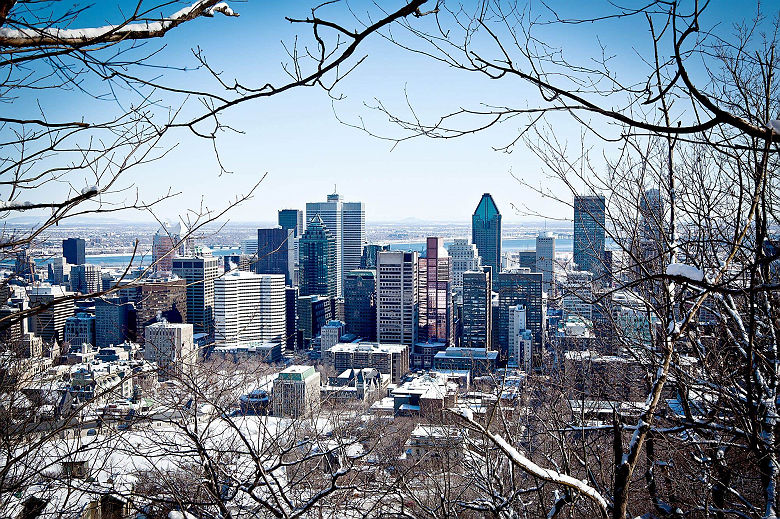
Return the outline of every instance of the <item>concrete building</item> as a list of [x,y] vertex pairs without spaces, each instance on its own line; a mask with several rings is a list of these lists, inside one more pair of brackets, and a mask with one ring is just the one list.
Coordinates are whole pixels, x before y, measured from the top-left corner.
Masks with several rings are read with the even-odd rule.
[[593,296],[593,273],[586,271],[568,271],[567,277],[564,287],[564,291],[562,299],[562,306],[566,316],[579,316],[589,320],[592,320]]
[[324,357],[327,351],[340,342],[340,338],[346,333],[345,323],[338,320],[329,320],[321,329],[321,352]]
[[508,308],[509,314],[509,363],[523,369],[527,373],[531,371],[532,367],[532,352],[533,334],[527,327],[527,315],[526,308],[521,305],[513,305]]
[[282,361],[282,344],[278,342],[250,341],[228,344],[221,344],[210,350],[208,359],[213,359],[230,360],[236,363],[246,360],[256,360],[268,363],[277,363]]
[[274,416],[297,418],[311,414],[319,407],[320,399],[320,374],[311,366],[293,365],[280,372],[274,382],[271,402]]
[[492,349],[492,270],[488,265],[473,271],[463,272],[462,338],[460,343],[464,346]]
[[485,193],[482,197],[472,217],[472,241],[476,246],[483,263],[481,264],[491,266],[494,272],[500,272],[501,246],[501,215],[492,197],[489,193]]
[[540,232],[536,239],[535,271],[543,273],[543,290],[551,299],[555,294],[555,250],[556,236],[551,232]]
[[371,341],[376,339],[376,271],[367,269],[357,269],[346,274],[344,286],[344,306],[345,320],[347,332],[367,340]]
[[361,342],[359,343],[340,343],[332,347],[323,358],[339,372],[349,369],[375,368],[381,373],[390,376],[392,383],[399,383],[405,374],[409,372],[409,350],[407,345],[399,344],[382,344]]
[[[39,306],[52,304],[44,309],[36,311],[29,317],[29,328],[31,332],[40,337],[46,342],[62,341],[66,319],[74,314],[75,306],[73,300],[60,300],[73,294],[65,290],[63,286],[43,284],[41,285],[27,288],[30,308],[34,309]],[[60,302],[53,303],[56,299]]]
[[70,270],[70,281],[71,291],[83,294],[89,294],[97,292],[102,289],[102,270],[99,265],[89,264],[81,264],[77,265],[73,265]]
[[382,374],[375,368],[351,369],[345,370],[335,377],[329,377],[327,385],[320,388],[321,404],[337,404],[357,401],[362,402],[381,396],[385,393],[390,382],[390,375]]
[[212,256],[211,251],[205,247],[200,249],[201,255],[183,258],[173,258],[172,263],[173,273],[186,281],[186,299],[187,313],[186,322],[193,325],[195,334],[205,333],[210,335],[214,334],[214,282],[218,275],[219,258]]
[[71,264],[67,262],[66,258],[63,256],[53,257],[51,264],[49,266],[49,281],[55,285],[66,285],[69,281],[71,269]]
[[[134,281],[116,292],[117,297],[123,297],[134,304],[135,310],[135,336],[138,343],[143,343],[145,335],[144,330],[147,325],[157,322],[162,317],[170,323],[187,323],[187,292],[185,280],[169,273],[161,273],[138,281]],[[172,258],[170,264],[172,269]]]
[[144,359],[156,363],[161,371],[169,376],[191,373],[197,361],[198,354],[193,341],[193,325],[181,323],[169,323],[163,320],[150,325],[145,328]]
[[286,332],[286,307],[284,274],[257,274],[239,271],[232,271],[216,279],[214,283],[215,311],[215,340],[220,343],[231,343],[247,341],[282,341]]
[[470,372],[471,377],[485,376],[494,373],[497,366],[498,352],[487,350],[483,348],[450,347],[435,354],[433,361],[433,369],[438,370],[466,370]]
[[181,223],[171,224],[166,221],[155,234],[153,238],[152,253],[152,259],[154,272],[159,272],[168,273],[172,271],[172,261],[178,251],[181,232]]
[[381,343],[405,344],[412,347],[417,341],[418,299],[417,271],[418,265],[418,252],[390,251],[384,251],[378,253],[377,282],[377,339]]
[[452,278],[451,283],[453,293],[460,293],[463,289],[463,275],[465,272],[478,271],[481,267],[481,261],[476,245],[465,239],[456,239],[448,248],[452,269]]

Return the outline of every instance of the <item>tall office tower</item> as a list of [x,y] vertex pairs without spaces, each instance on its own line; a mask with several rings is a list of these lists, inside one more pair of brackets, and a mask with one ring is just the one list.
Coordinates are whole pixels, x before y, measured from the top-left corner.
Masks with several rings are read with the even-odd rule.
[[14,273],[17,278],[27,281],[29,283],[35,282],[36,268],[34,260],[28,244],[21,249],[16,252],[15,256]]
[[484,193],[472,217],[472,241],[476,246],[479,253],[482,259],[482,264],[491,266],[494,273],[500,272],[501,248],[501,215],[492,197],[489,193]]
[[[343,203],[339,194],[335,193],[327,196],[327,202],[311,202],[306,204],[306,222],[307,231],[314,221],[318,221],[318,225],[323,225],[334,239],[336,256],[335,262],[336,266],[337,294],[341,294],[342,250],[342,207]],[[301,270],[303,270],[303,251],[301,248]],[[315,216],[320,216],[319,220],[315,219]],[[301,284],[303,284],[303,279],[301,278]]]
[[135,339],[136,335],[135,330],[135,307],[133,303],[122,297],[111,297],[109,298],[98,298],[95,302],[95,323],[96,347],[101,348],[116,345]]
[[306,203],[307,228],[311,225],[312,219],[315,215],[320,215],[324,225],[334,237],[336,242],[337,295],[341,296],[343,281],[347,272],[359,268],[365,237],[365,210],[363,202],[343,202],[341,197],[336,192],[327,196],[327,202]]
[[533,335],[531,331],[527,329],[526,308],[521,305],[513,305],[508,308],[509,316],[509,358],[516,366],[521,367],[528,373],[532,368],[532,339]]
[[603,260],[605,248],[605,197],[601,195],[574,196],[574,229],[573,260],[579,269],[592,272],[598,278],[603,274]]
[[320,295],[332,297],[336,297],[338,291],[337,240],[328,229],[320,215],[316,215],[309,221],[307,229],[299,243],[300,249],[300,295]]
[[287,349],[293,350],[297,349],[297,335],[298,325],[297,302],[299,295],[299,291],[297,287],[289,287],[285,287],[285,345]]
[[278,211],[278,225],[285,229],[290,230],[290,229],[294,230],[294,237],[299,238],[304,234],[304,215],[303,211],[296,209],[283,209]]
[[391,250],[388,244],[366,244],[363,249],[363,253],[361,257],[361,269],[376,269],[377,263],[377,256],[378,252]]
[[[347,273],[353,270],[360,268],[363,249],[366,240],[365,223],[365,207],[363,202],[344,202],[342,206],[342,216],[341,273],[340,286],[343,286]],[[343,292],[339,292],[340,297]]]
[[542,281],[543,277],[541,273],[532,273],[528,271],[516,271],[512,272],[502,272],[494,276],[494,289],[498,294],[498,329],[496,335],[499,349],[503,358],[509,358],[509,306],[522,305],[526,308],[527,327],[533,333],[534,349],[534,355],[540,354],[541,350],[543,316],[542,307]]
[[222,343],[233,343],[245,341],[281,341],[285,334],[285,301],[284,276],[280,274],[257,274],[240,271],[232,271],[214,280],[215,318],[215,340]]
[[555,235],[551,232],[540,232],[536,239],[536,252],[535,271],[543,273],[543,290],[547,293],[549,298],[554,297],[555,285]]
[[85,264],[85,240],[80,238],[69,238],[62,241],[63,256],[64,256],[67,263],[73,265]]
[[295,418],[312,413],[319,407],[320,395],[320,374],[311,366],[293,365],[280,372],[274,382],[271,402],[274,416]]
[[53,258],[52,263],[49,264],[49,279],[52,284],[61,285],[66,284],[66,278],[69,279],[71,266],[62,255]]
[[73,316],[67,318],[65,324],[63,335],[63,340],[68,342],[72,345],[80,345],[86,343],[94,346],[96,342],[96,320],[95,316],[85,313],[80,312]]
[[153,238],[152,255],[153,268],[154,272],[171,272],[172,268],[172,260],[175,256],[177,251],[176,249],[179,244],[181,231],[181,223],[171,224],[166,221],[155,234]]
[[172,264],[173,273],[186,281],[187,307],[187,323],[192,324],[194,334],[205,334],[213,335],[214,310],[214,281],[218,275],[219,258],[212,256],[210,249],[202,248],[200,256],[173,259]]
[[17,317],[21,309],[4,304],[0,306],[0,343],[12,349],[18,347],[22,341],[23,335],[27,332],[26,327],[26,319]]
[[465,272],[462,276],[463,280],[462,335],[461,344],[466,347],[481,347],[491,350],[492,344],[492,270],[488,265],[475,270]]
[[418,275],[418,297],[420,302],[419,306],[418,329],[418,342],[441,342],[447,346],[451,346],[452,336],[452,317],[451,278],[450,280],[451,265],[449,256],[443,245],[443,239],[436,237],[428,237],[426,241],[426,248],[425,257],[419,258]]
[[663,238],[665,229],[664,212],[664,202],[659,189],[655,188],[651,188],[644,191],[640,200],[640,239],[659,241]]
[[78,292],[82,294],[88,294],[100,291],[102,288],[102,270],[99,265],[89,264],[80,264],[71,267],[70,280],[70,284],[72,292]]
[[377,278],[377,338],[380,343],[404,344],[412,346],[417,342],[418,299],[417,282],[418,252],[384,251],[378,253]]
[[455,239],[448,249],[448,252],[451,259],[452,267],[452,288],[453,292],[461,292],[463,289],[463,272],[476,271],[480,269],[481,264],[479,255],[476,245],[465,239]]
[[297,301],[298,329],[299,333],[298,338],[298,347],[303,348],[309,348],[316,337],[320,335],[321,329],[327,322],[335,317],[335,298],[323,297],[316,295],[300,295]]
[[291,281],[288,263],[288,259],[290,243],[288,241],[288,231],[280,227],[272,228],[257,229],[258,237],[257,258],[253,258],[253,265],[252,272],[260,274],[284,274],[288,285]]
[[358,269],[347,273],[344,286],[344,308],[346,327],[347,332],[369,341],[374,341],[376,337],[376,271],[368,269]]
[[[63,286],[42,284],[38,286],[27,288],[30,309],[34,311],[30,318],[30,331],[47,342],[62,341],[66,319],[74,314],[75,305],[73,299],[51,303],[56,300],[72,295],[71,292],[66,292]],[[52,305],[44,309],[35,312],[34,308],[48,304]]]
[[562,305],[566,316],[575,315],[588,319],[592,319],[593,297],[592,287],[593,279],[593,273],[586,271],[569,271],[564,286],[564,291],[562,299]]
[[194,344],[193,335],[193,328],[192,324],[176,323],[169,323],[165,320],[148,325],[145,329],[144,336],[145,340],[144,355],[145,360],[156,362],[159,369],[167,375],[189,374],[197,361],[197,350]]
[[138,281],[120,289],[116,292],[117,296],[126,298],[134,304],[136,310],[135,315],[135,323],[136,339],[139,343],[143,342],[145,335],[145,326],[157,322],[160,318],[164,318],[170,323],[185,323],[187,319],[187,298],[186,281],[178,276],[169,275],[165,276],[159,275]]

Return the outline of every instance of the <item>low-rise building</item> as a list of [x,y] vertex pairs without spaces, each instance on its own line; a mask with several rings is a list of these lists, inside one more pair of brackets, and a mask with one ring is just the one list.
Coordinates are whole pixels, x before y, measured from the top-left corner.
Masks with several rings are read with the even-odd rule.
[[445,374],[436,372],[431,372],[411,378],[391,391],[393,403],[394,414],[405,416],[424,415],[441,412],[446,408],[453,407],[457,400],[458,385]]
[[390,375],[381,373],[375,368],[354,369],[350,368],[335,377],[328,377],[328,385],[321,387],[321,402],[332,404],[343,402],[356,401],[363,402],[384,394],[390,382]]
[[468,370],[472,377],[484,376],[495,372],[498,358],[498,352],[488,350],[484,348],[451,347],[434,355],[433,366],[435,370]]
[[380,373],[390,375],[392,383],[398,384],[404,375],[409,372],[409,359],[408,346],[403,344],[379,344],[371,342],[360,342],[356,343],[338,343],[327,352],[326,361],[335,368],[336,372],[340,373],[347,369],[354,368],[358,369],[367,368],[376,368]]
[[273,363],[281,362],[282,358],[282,342],[246,341],[230,344],[221,344],[213,348],[208,355],[210,359],[232,360],[234,362],[238,362],[251,359],[258,360],[262,362]]
[[273,416],[298,418],[313,412],[319,407],[320,399],[320,374],[311,366],[293,365],[280,372],[274,381],[272,397]]

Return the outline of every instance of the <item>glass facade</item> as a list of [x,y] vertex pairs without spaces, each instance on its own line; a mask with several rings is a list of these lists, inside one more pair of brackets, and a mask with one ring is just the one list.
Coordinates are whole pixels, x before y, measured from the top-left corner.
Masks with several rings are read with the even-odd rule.
[[573,256],[574,261],[580,270],[588,271],[599,277],[604,269],[603,261],[605,246],[605,197],[601,195],[590,195],[586,196],[574,196],[574,233]]
[[489,193],[485,193],[479,203],[472,217],[472,241],[477,247],[479,254],[482,259],[482,264],[491,266],[494,272],[500,271],[501,251],[501,215],[492,197]]

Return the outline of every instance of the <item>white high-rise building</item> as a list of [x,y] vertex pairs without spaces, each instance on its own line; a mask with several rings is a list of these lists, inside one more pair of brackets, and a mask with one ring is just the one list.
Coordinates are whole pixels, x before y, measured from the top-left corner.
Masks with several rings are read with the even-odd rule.
[[193,335],[193,325],[181,323],[169,323],[163,320],[152,324],[145,327],[144,336],[144,359],[155,362],[160,369],[171,374],[189,374],[197,361],[197,351],[194,344]]
[[527,314],[525,306],[521,305],[513,305],[508,308],[509,314],[509,354],[516,365],[523,368],[527,372],[531,371],[532,355],[532,342],[533,336],[531,331],[527,327]]
[[405,344],[412,347],[417,341],[418,298],[417,283],[418,252],[392,251],[380,251],[377,256],[377,337],[379,343]]
[[282,340],[285,334],[285,276],[281,274],[256,274],[235,269],[214,281],[214,299],[215,341],[222,343],[233,343],[247,341],[269,341]]
[[591,320],[592,318],[592,302],[593,298],[592,291],[593,274],[588,271],[568,271],[567,277],[564,287],[564,292],[562,300],[562,306],[566,316],[579,316]]
[[327,196],[327,202],[311,202],[306,204],[307,227],[315,215],[319,215],[324,225],[336,239],[337,296],[342,296],[342,284],[346,274],[352,270],[359,269],[363,246],[366,238],[365,231],[365,207],[363,202],[343,202],[340,194],[334,193]]
[[543,291],[547,293],[549,298],[554,297],[555,281],[555,235],[551,232],[542,232],[537,236],[536,243],[536,271],[543,273]]
[[481,259],[479,255],[475,244],[471,243],[466,239],[455,239],[448,249],[448,253],[451,259],[452,273],[452,292],[461,292],[463,288],[463,273],[470,271],[480,271]]

